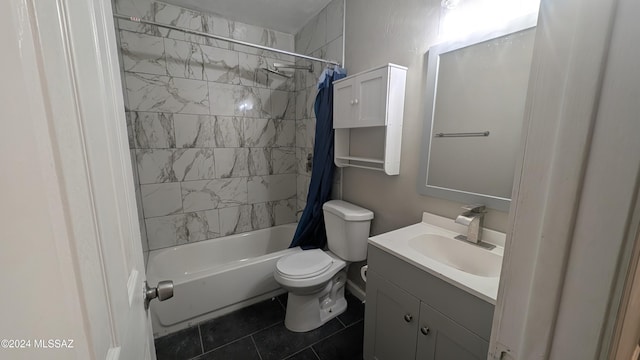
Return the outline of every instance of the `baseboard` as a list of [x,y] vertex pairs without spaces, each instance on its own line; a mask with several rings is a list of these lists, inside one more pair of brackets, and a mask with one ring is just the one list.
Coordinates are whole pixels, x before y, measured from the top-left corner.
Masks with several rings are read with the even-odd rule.
[[366,298],[366,294],[364,290],[357,286],[353,281],[349,280],[347,280],[347,282],[346,286],[347,290],[351,292],[353,295],[364,303]]

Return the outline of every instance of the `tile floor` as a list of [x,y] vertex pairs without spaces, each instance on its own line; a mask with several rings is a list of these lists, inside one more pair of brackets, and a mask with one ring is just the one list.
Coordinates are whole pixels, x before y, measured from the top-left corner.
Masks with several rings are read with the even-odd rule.
[[362,360],[364,305],[352,295],[347,293],[348,308],[345,312],[319,328],[306,333],[296,333],[288,331],[284,326],[284,320],[286,304],[286,294],[248,307],[218,318],[201,323],[196,326],[159,338],[155,340],[157,360],[210,360],[214,359],[271,360],[287,359],[292,360]]

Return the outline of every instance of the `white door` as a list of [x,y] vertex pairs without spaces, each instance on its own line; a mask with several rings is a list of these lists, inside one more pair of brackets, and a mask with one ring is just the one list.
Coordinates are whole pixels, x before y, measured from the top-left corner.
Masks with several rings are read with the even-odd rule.
[[[14,325],[0,328],[4,337],[73,339],[75,347],[56,352],[32,348],[1,354],[11,358],[98,359],[155,359],[150,320],[144,307],[143,284],[146,279],[137,217],[131,165],[129,154],[114,28],[110,0],[71,0],[43,1],[9,0],[0,2],[0,20],[5,30],[0,40],[7,51],[5,63],[15,59],[15,68],[3,69],[4,74],[15,73],[13,85],[3,81],[0,87],[4,105],[19,101],[25,119],[9,119],[10,110],[3,105],[3,119],[31,125],[22,132],[16,131],[10,135],[33,143],[37,157],[14,153],[10,156],[19,159],[2,169],[16,178],[2,177],[3,191],[45,193],[41,196],[16,196],[15,203],[27,209],[41,210],[42,217],[33,217],[29,226],[51,228],[37,238],[19,233],[13,238],[11,252],[2,252],[4,264],[11,263],[17,285],[28,280],[29,274],[20,275],[21,264],[30,261],[29,251],[37,257],[50,241],[54,250],[41,257],[57,266],[45,267],[40,261],[29,270],[46,285],[58,280],[63,284],[50,293],[44,288],[38,301],[30,301],[35,294],[24,287],[16,286],[14,294],[2,308],[16,311],[5,315],[13,317]],[[25,168],[39,175],[32,182],[18,177]],[[13,198],[6,193],[5,204],[11,205]],[[14,225],[4,220],[9,230]],[[5,131],[3,139],[12,140]],[[42,331],[48,323],[51,330]]]

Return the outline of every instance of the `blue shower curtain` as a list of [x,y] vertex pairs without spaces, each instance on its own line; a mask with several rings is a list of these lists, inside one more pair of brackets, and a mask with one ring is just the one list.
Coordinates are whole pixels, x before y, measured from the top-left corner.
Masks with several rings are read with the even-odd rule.
[[345,77],[346,73],[344,69],[337,67],[333,69],[325,69],[319,79],[318,90],[314,105],[316,120],[315,140],[311,178],[306,205],[298,225],[290,247],[300,246],[304,249],[317,248],[324,248],[327,241],[322,206],[330,197],[333,180],[334,168],[334,141],[333,118],[333,81]]

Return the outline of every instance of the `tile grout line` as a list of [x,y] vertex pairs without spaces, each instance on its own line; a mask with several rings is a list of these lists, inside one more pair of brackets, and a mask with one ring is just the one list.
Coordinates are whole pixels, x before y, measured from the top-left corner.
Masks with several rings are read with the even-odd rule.
[[199,337],[201,348],[201,353],[200,355],[204,354],[204,342],[202,338],[202,335],[201,330],[199,325],[197,325]]
[[320,360],[320,357],[316,352],[312,345],[310,346],[309,347],[318,360]]
[[287,360],[303,352],[308,349],[311,349],[311,346],[307,346],[289,355],[287,355],[281,360]]
[[255,340],[253,339],[253,335],[254,335],[269,328],[276,326],[282,322],[283,321],[279,321],[276,323],[268,326],[261,329],[245,335],[216,347],[206,352],[204,352],[204,347],[203,350],[203,354],[218,350],[221,348],[231,344],[235,343],[248,337],[251,337],[254,344],[255,346]]
[[234,340],[233,340],[204,352],[204,348],[203,350],[203,354],[201,354],[198,356],[206,354],[211,353],[220,349],[228,345],[230,345],[238,342],[248,337],[251,337],[251,335],[246,335]]
[[262,357],[255,341],[255,340],[252,335],[249,335],[250,338],[258,355],[259,359],[262,360]]
[[351,326],[342,328],[331,334],[323,338],[322,338],[315,342],[309,345],[308,347],[312,347],[327,339],[332,336],[347,330],[350,327],[358,323],[364,320],[360,320],[351,325]]

